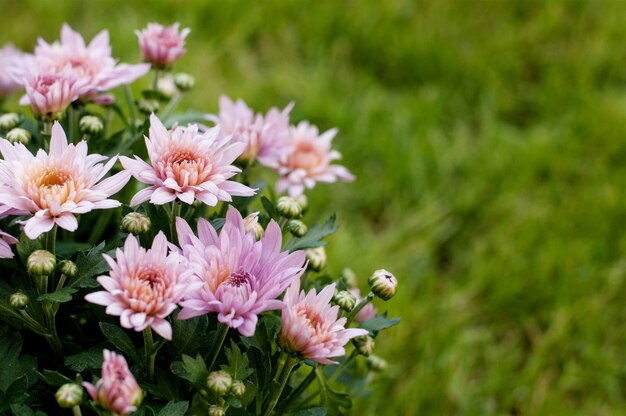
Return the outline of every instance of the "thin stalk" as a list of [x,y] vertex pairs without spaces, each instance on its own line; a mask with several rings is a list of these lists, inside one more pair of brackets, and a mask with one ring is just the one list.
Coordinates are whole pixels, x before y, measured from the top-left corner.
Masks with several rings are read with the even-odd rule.
[[48,330],[42,325],[28,314],[26,310],[23,309],[19,311],[21,318],[33,331],[42,336],[47,337],[49,336]]
[[68,108],[68,119],[70,138],[70,143],[76,143],[79,141],[78,137],[78,110],[74,108],[71,104]]
[[348,358],[343,361],[336,369],[328,380],[329,384],[335,381],[336,379],[343,371],[348,365],[349,363],[355,359],[358,354],[358,350],[354,349]]
[[160,72],[158,69],[154,69],[154,77],[152,86],[152,90],[156,93],[157,91],[158,81],[160,77]]
[[278,388],[274,389],[267,409],[264,414],[264,416],[269,416],[272,412],[279,399],[282,392],[287,382],[293,368],[298,363],[298,359],[289,354],[286,359],[281,370],[279,375],[274,379],[273,386],[278,384]]
[[163,115],[159,117],[165,122],[165,121],[171,114],[178,104],[180,102],[182,95],[181,93],[176,93],[170,100],[168,104],[164,110],[162,114]]
[[45,245],[45,249],[54,255],[55,255],[56,238],[57,234],[57,229],[58,227],[56,223],[51,230],[46,234]]
[[173,201],[172,204],[172,211],[171,209],[172,214],[170,224],[170,231],[171,235],[170,236],[170,240],[173,244],[177,244],[176,223],[176,218],[181,215],[180,214],[181,205],[178,201]]
[[214,365],[217,358],[219,352],[223,344],[229,329],[228,325],[220,323],[218,325],[216,337],[214,341],[208,356],[207,356],[209,364],[207,368],[210,373]]
[[72,409],[73,415],[76,416],[82,416],[82,414],[79,406],[73,406]]
[[133,134],[136,132],[136,128],[135,124],[136,120],[136,113],[135,104],[131,89],[129,85],[126,85],[124,89],[125,98],[127,103],[128,108],[130,117],[129,125],[130,129]]
[[42,127],[41,134],[43,141],[43,145],[46,150],[49,150],[49,144],[51,136],[52,121],[42,121]]
[[312,368],[308,375],[303,379],[300,383],[287,397],[282,405],[277,409],[277,413],[280,414],[284,413],[285,411],[289,411],[293,401],[302,395],[310,385],[316,377],[315,368]]
[[102,136],[105,140],[108,136],[110,125],[112,121],[112,111],[110,107],[107,107],[105,111],[104,118],[104,126]]
[[56,353],[60,356],[62,356],[63,349],[57,332],[55,314],[52,309],[52,305],[47,302],[43,304],[43,308],[47,319],[48,326],[50,333],[50,338],[48,338],[49,342]]
[[345,326],[347,328],[352,322],[356,316],[360,311],[360,310],[373,300],[375,296],[373,292],[369,292],[367,296],[360,301],[353,309],[348,316],[347,319]]
[[151,327],[147,327],[143,332],[144,343],[144,347],[146,359],[146,365],[148,372],[148,379],[150,383],[154,383],[154,378],[155,362],[156,354],[154,351],[154,347],[152,331]]

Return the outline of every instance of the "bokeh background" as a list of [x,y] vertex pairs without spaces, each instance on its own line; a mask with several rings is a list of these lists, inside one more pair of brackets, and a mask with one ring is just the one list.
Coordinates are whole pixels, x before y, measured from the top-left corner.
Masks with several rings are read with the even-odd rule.
[[551,415],[560,414],[611,415],[626,413],[626,2],[579,0],[525,1],[280,1],[6,1],[0,2],[0,44],[10,41],[31,52],[38,35],[49,41],[58,39],[61,24],[66,21],[89,39],[104,27],[110,29],[114,55],[129,63],[140,59],[134,31],[152,21],[189,26],[188,53],[175,68],[196,75],[197,87],[184,102],[189,107],[215,113],[219,94],[242,98],[259,112],[294,101],[293,120],[307,119],[325,129],[337,126],[341,130],[334,143],[358,179],[352,184],[318,186],[309,196],[319,219],[336,210],[342,227],[327,246],[333,273],[351,266],[364,281],[372,271],[383,266],[396,274],[400,283],[399,295],[378,308],[404,320],[377,343],[377,353],[389,361],[389,370],[377,378],[372,394],[355,402],[355,415],[477,414]]

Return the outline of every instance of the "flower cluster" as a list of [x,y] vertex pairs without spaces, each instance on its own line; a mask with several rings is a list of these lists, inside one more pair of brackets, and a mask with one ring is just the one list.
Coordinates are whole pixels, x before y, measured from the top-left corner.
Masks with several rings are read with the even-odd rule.
[[[35,117],[0,109],[0,269],[5,290],[15,284],[0,322],[0,333],[10,327],[11,337],[0,337],[0,350],[11,352],[23,369],[2,382],[29,392],[5,398],[7,406],[41,405],[54,396],[61,408],[122,416],[137,411],[147,414],[181,413],[223,415],[239,407],[237,414],[299,412],[309,405],[299,398],[316,379],[324,387],[341,373],[348,382],[372,378],[371,370],[384,368],[384,361],[372,354],[375,336],[398,321],[377,314],[373,299],[389,300],[396,292],[397,279],[385,269],[377,270],[368,281],[371,291],[361,297],[356,278],[335,277],[325,269],[328,262],[324,239],[335,231],[334,216],[322,226],[309,224],[307,192],[321,182],[352,181],[355,177],[344,167],[334,163],[341,155],[331,146],[338,129],[323,132],[306,121],[295,123],[289,118],[294,103],[259,114],[242,101],[220,96],[218,114],[173,113],[181,95],[195,86],[190,74],[169,73],[186,52],[185,41],[191,30],[151,23],[137,34],[144,63],[124,64],[113,58],[107,30],[101,31],[88,43],[66,23],[62,28],[60,41],[49,43],[40,39],[32,54],[23,53],[8,45],[0,50],[0,100],[21,89],[21,104],[29,105]],[[152,70],[155,79],[136,100],[127,88],[127,109],[115,104],[111,89],[135,82]],[[336,375],[328,378],[314,367],[340,363]],[[26,331],[41,337],[45,344],[21,342]],[[289,380],[304,380],[299,389],[282,392]],[[275,183],[267,183],[264,170],[279,176]],[[366,358],[371,371],[357,364]],[[114,122],[125,127],[112,133]],[[323,407],[324,398],[310,397]],[[47,382],[35,386],[36,376]]]

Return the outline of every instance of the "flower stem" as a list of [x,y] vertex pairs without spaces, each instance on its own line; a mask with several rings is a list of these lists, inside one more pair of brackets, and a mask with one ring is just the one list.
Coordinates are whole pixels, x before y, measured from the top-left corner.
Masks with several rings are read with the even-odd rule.
[[68,119],[70,138],[70,143],[76,143],[79,141],[77,135],[78,137],[78,110],[71,105],[68,108]]
[[315,368],[312,368],[308,375],[304,378],[301,382],[287,397],[282,405],[277,409],[277,413],[280,414],[284,413],[285,411],[289,411],[293,401],[302,395],[310,385],[316,377]]
[[128,124],[130,128],[131,133],[136,133],[136,128],[135,124],[136,120],[136,113],[135,104],[131,89],[129,85],[126,85],[124,89],[125,97],[127,104],[129,112],[130,119]]
[[207,368],[210,373],[214,365],[219,352],[220,351],[226,337],[229,327],[228,325],[219,322],[218,326],[216,336],[208,356],[207,356],[209,364]]
[[156,93],[157,91],[158,81],[160,77],[160,72],[158,69],[154,69],[154,78],[152,86],[152,90]]
[[42,127],[41,134],[43,141],[43,147],[47,150],[49,150],[49,144],[51,136],[52,121],[42,121]]
[[144,347],[146,359],[146,367],[148,374],[148,379],[150,383],[154,382],[154,377],[155,361],[156,353],[154,352],[154,348],[152,330],[149,326],[143,331]]
[[354,358],[358,355],[358,350],[354,349],[348,358],[343,361],[336,369],[328,380],[329,383],[335,381],[336,379],[343,371]]
[[347,328],[352,322],[356,316],[361,310],[364,307],[373,300],[375,296],[373,292],[369,292],[367,296],[360,301],[353,309],[348,316],[347,319],[345,326]]
[[28,314],[27,310],[21,309],[19,312],[22,319],[33,331],[45,337],[49,336],[48,330]]
[[171,114],[178,104],[180,102],[182,95],[181,93],[176,93],[170,100],[168,104],[164,110],[162,114],[163,115],[159,117],[165,122],[165,121]]
[[82,414],[79,406],[73,406],[72,409],[73,415],[76,416],[82,416]]
[[57,232],[57,228],[58,228],[57,224],[54,224],[53,228],[46,234],[45,245],[45,249],[54,255],[55,255],[55,247]]
[[171,229],[170,230],[171,235],[170,236],[170,240],[173,244],[177,244],[176,223],[176,218],[180,215],[181,205],[179,202],[173,200],[172,205],[172,211],[171,209],[172,215],[170,225]]
[[273,392],[267,409],[264,414],[264,416],[269,416],[273,410],[278,401],[283,390],[287,382],[293,368],[298,363],[298,359],[289,354],[286,359],[281,370],[279,375],[273,380],[272,387]]

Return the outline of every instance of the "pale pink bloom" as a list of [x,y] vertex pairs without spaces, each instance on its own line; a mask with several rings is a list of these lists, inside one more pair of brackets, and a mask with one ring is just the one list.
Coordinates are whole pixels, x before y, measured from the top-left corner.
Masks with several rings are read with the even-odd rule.
[[280,338],[280,343],[287,351],[299,354],[303,358],[312,360],[324,364],[337,364],[331,358],[345,355],[345,344],[352,338],[367,335],[368,330],[357,328],[345,328],[346,317],[338,318],[339,306],[330,304],[335,288],[335,284],[327,285],[318,295],[313,288],[306,295],[305,291],[300,292],[300,281],[296,279],[287,290],[284,299],[284,306],[282,312],[282,322]]
[[33,54],[37,65],[51,72],[61,73],[68,67],[70,68],[71,76],[87,87],[81,98],[88,99],[93,99],[96,94],[110,90],[121,85],[129,84],[147,73],[151,66],[147,64],[119,64],[111,55],[111,48],[108,31],[104,30],[98,33],[87,46],[81,34],[72,29],[66,22],[61,28],[61,41],[49,44],[40,38]]
[[154,204],[161,205],[178,199],[190,205],[196,199],[214,207],[219,200],[232,201],[231,196],[250,196],[256,193],[253,189],[228,179],[241,171],[231,164],[241,153],[244,147],[243,143],[231,143],[228,137],[218,138],[219,128],[212,128],[200,134],[197,124],[186,127],[174,127],[172,131],[168,131],[153,113],[150,118],[149,136],[145,139],[151,166],[137,156],[133,159],[120,156],[121,163],[138,181],[151,185],[137,193],[131,200],[131,207],[148,200]]
[[13,258],[14,255],[10,247],[10,245],[18,242],[18,240],[12,236],[4,232],[0,231],[0,258]]
[[291,282],[299,279],[304,271],[305,256],[301,250],[291,253],[281,252],[282,234],[277,222],[271,220],[261,240],[257,241],[253,231],[246,232],[245,225],[240,213],[231,206],[228,210],[225,223],[219,235],[207,220],[202,219],[198,220],[198,236],[196,237],[187,223],[179,217],[176,222],[179,243],[198,282],[181,303],[182,308],[178,319],[185,319],[217,311],[219,321],[237,330],[244,336],[252,336],[255,332],[258,315],[262,312],[281,308],[282,303],[277,299]]
[[0,100],[12,92],[21,88],[20,82],[19,84],[12,75],[16,68],[20,68],[23,64],[22,63],[24,54],[13,46],[12,44],[8,44],[0,49]]
[[253,161],[257,159],[262,164],[269,167],[274,167],[281,156],[286,156],[293,150],[289,144],[289,114],[294,104],[289,104],[282,112],[276,108],[271,108],[265,117],[261,114],[254,114],[253,110],[247,106],[243,100],[239,99],[234,102],[226,96],[220,96],[219,101],[219,115],[207,115],[207,119],[219,125],[223,136],[232,136],[232,141],[245,143],[246,147],[239,159],[243,161]]
[[95,209],[107,209],[121,206],[120,202],[107,198],[120,190],[130,178],[130,173],[121,172],[101,181],[104,176],[112,167],[116,161],[116,157],[111,158],[106,164],[100,163],[108,158],[98,154],[87,155],[87,143],[82,141],[76,145],[68,143],[64,130],[59,123],[55,122],[52,128],[49,154],[40,148],[34,156],[22,143],[12,144],[4,139],[0,139],[0,152],[5,160],[0,160],[0,200],[6,206],[18,211],[35,215],[23,222],[26,235],[31,239],[51,230],[55,224],[69,231],[75,231],[78,225],[75,214],[83,214]]
[[120,316],[121,327],[142,331],[149,327],[165,339],[171,340],[172,334],[171,325],[165,318],[173,312],[187,289],[192,273],[183,257],[176,253],[168,253],[168,243],[164,234],[160,231],[153,241],[152,248],[147,250],[139,246],[137,239],[132,234],[127,237],[123,250],[116,249],[116,261],[106,254],[102,254],[112,270],[107,275],[99,276],[97,280],[105,290],[86,295],[85,299],[90,302],[105,306],[107,314]]
[[281,193],[287,190],[290,196],[295,197],[304,193],[305,188],[312,189],[317,182],[353,181],[354,177],[345,167],[338,165],[331,165],[331,162],[341,157],[340,153],[330,148],[332,140],[337,133],[337,129],[331,129],[320,135],[316,126],[304,121],[291,128],[290,144],[294,149],[289,155],[281,157],[278,165],[275,169],[281,176],[276,184],[277,191]]
[[[354,319],[357,323],[361,323],[375,317],[377,313],[377,310],[374,305],[370,302],[363,307],[357,314]],[[357,304],[363,299],[358,288],[351,288],[347,290],[351,293],[351,294],[355,296]]]
[[136,410],[143,398],[143,393],[132,373],[129,370],[126,360],[123,356],[105,349],[103,352],[104,360],[101,373],[101,379],[97,381],[95,386],[87,382],[82,383],[92,399],[105,409],[111,411],[114,415],[121,416],[125,416]]
[[138,37],[144,61],[150,63],[158,68],[169,68],[181,57],[185,54],[185,39],[190,32],[188,27],[179,32],[179,22],[168,27],[155,23],[149,23],[147,27],[141,31],[137,30],[135,32]]

